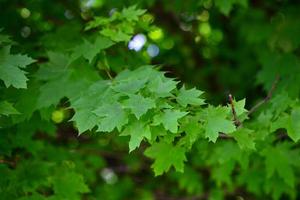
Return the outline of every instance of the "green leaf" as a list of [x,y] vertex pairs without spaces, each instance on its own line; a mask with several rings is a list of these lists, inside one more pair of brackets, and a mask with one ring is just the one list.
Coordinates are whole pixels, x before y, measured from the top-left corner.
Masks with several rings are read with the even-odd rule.
[[245,98],[239,101],[233,100],[234,107],[236,112],[236,115],[239,116],[248,112],[247,108],[246,110],[245,107],[246,100]]
[[0,79],[2,79],[3,80],[6,87],[12,86],[16,88],[26,88],[27,86],[26,82],[28,80],[26,76],[25,77],[26,72],[22,69],[34,62],[35,60],[25,55],[19,55],[21,54],[14,55],[10,54],[10,46],[6,46],[0,50]]
[[111,88],[117,92],[123,93],[129,95],[137,93],[139,90],[145,87],[145,84],[146,80],[140,79],[135,79],[133,78],[128,80],[122,81],[120,81],[116,83]]
[[201,105],[205,104],[204,99],[198,97],[203,94],[203,92],[194,88],[190,89],[191,90],[186,90],[184,86],[180,89],[178,96],[176,98],[177,102],[183,106],[184,107],[186,107],[188,104],[193,105]]
[[155,101],[150,98],[145,98],[139,94],[137,95],[130,95],[128,99],[124,101],[124,106],[127,108],[131,109],[132,112],[137,118],[138,119],[143,115],[150,109],[155,107]]
[[221,12],[227,16],[228,16],[233,7],[234,4],[239,4],[245,7],[247,7],[248,3],[248,0],[215,0],[215,5],[219,8]]
[[109,132],[113,131],[114,128],[116,128],[120,131],[123,126],[128,123],[128,119],[127,115],[122,108],[121,104],[117,103],[114,103],[110,104],[105,104],[93,111],[99,118],[98,129],[98,131]]
[[137,10],[136,5],[126,8],[124,8],[121,13],[123,17],[129,21],[138,21],[139,17],[140,16],[146,12],[146,10],[138,9]]
[[157,95],[157,97],[167,97],[172,96],[171,91],[175,89],[177,85],[178,82],[177,82],[172,79],[166,78],[162,78],[161,76],[157,76],[155,79],[150,82],[148,87],[150,91]]
[[177,173],[175,174],[178,182],[179,184],[179,188],[184,189],[186,190],[188,194],[201,194],[203,191],[203,184],[201,174],[199,173],[195,170],[190,167],[185,167],[184,173]]
[[131,39],[131,35],[130,35],[119,30],[116,30],[118,31],[108,28],[105,28],[99,32],[104,36],[109,38],[113,41],[118,42],[123,42],[123,41],[127,42]]
[[295,107],[291,112],[291,114],[289,115],[285,114],[278,118],[275,122],[271,124],[271,131],[274,131],[280,128],[282,128],[286,129],[289,137],[295,142],[299,141],[300,137],[300,107]]
[[219,187],[223,184],[221,183],[226,183],[227,185],[231,185],[232,183],[232,173],[234,169],[235,165],[235,162],[232,160],[229,161],[224,163],[221,165],[214,166],[216,167],[212,169],[212,179],[216,181],[218,187],[219,185]]
[[162,124],[165,128],[165,129],[170,131],[173,133],[177,133],[178,129],[178,119],[179,119],[183,117],[189,113],[185,112],[182,112],[178,110],[165,109],[163,113],[161,113],[158,115],[154,116],[153,123],[153,125],[157,125]]
[[15,114],[20,114],[13,106],[12,104],[6,101],[1,101],[0,104],[0,115],[5,115],[7,116]]
[[86,40],[80,45],[76,46],[73,50],[69,63],[74,60],[80,57],[81,56],[88,60],[90,64],[92,62],[96,55],[106,48],[108,48],[114,44],[110,39],[104,37],[98,36],[95,42],[93,43],[90,42]]
[[231,133],[231,134],[237,142],[240,148],[243,149],[250,149],[255,150],[255,144],[253,136],[254,131],[246,128],[239,128],[241,129],[237,129],[235,132]]
[[181,147],[170,144],[163,142],[158,142],[160,143],[155,143],[150,147],[146,149],[145,154],[146,156],[151,158],[154,159],[154,164],[153,162],[152,167],[154,170],[155,176],[156,176],[160,175],[169,170],[172,165],[177,170],[175,171],[183,172],[184,170],[184,162],[186,161],[185,150]]
[[80,134],[88,130],[92,130],[91,129],[96,126],[95,125],[99,123],[99,117],[93,113],[92,114],[92,110],[89,111],[85,110],[77,110],[71,120],[76,122],[76,126]]
[[205,121],[204,125],[205,129],[205,136],[210,140],[208,141],[216,142],[217,138],[218,138],[219,132],[226,133],[230,133],[236,130],[235,126],[232,121],[227,119],[228,114],[230,111],[230,109],[226,107],[215,107],[209,106],[205,111]]
[[151,133],[149,125],[147,125],[142,121],[137,121],[127,126],[121,134],[121,136],[130,136],[129,147],[129,152],[133,151],[135,149],[139,146],[141,142],[144,138],[151,139]]
[[55,177],[49,180],[52,181],[54,194],[59,198],[57,199],[70,199],[68,198],[75,199],[80,199],[82,193],[87,193],[90,191],[87,185],[84,180],[84,179],[82,175],[77,173],[70,169],[66,168],[59,168],[57,173]]
[[191,149],[193,144],[194,144],[199,137],[203,137],[204,134],[203,129],[203,128],[196,117],[187,117],[182,123],[180,129],[184,131],[185,132],[185,136],[182,138],[181,142],[185,144],[188,149]]
[[283,179],[285,183],[289,185],[290,187],[294,187],[295,181],[295,176],[294,171],[291,165],[290,164],[294,158],[291,156],[297,156],[297,154],[295,154],[288,149],[289,147],[285,144],[280,144],[275,147],[269,146],[265,148],[262,152],[262,155],[265,157],[266,175],[267,178],[271,178],[275,172],[277,172],[279,176]]
[[49,52],[48,54],[49,58],[49,62],[44,65],[42,65],[35,75],[38,80],[47,81],[40,86],[40,94],[38,98],[37,107],[40,108],[47,107],[51,105],[55,105],[59,103],[60,99],[66,97],[70,99],[78,97],[82,93],[95,81],[99,79],[98,75],[97,75],[91,66],[87,64],[87,62],[83,60],[77,60],[68,66],[68,58],[65,54]]
[[[0,45],[2,45],[4,43],[11,43],[12,42],[9,36],[7,35],[0,34]],[[1,33],[1,28],[0,31]]]

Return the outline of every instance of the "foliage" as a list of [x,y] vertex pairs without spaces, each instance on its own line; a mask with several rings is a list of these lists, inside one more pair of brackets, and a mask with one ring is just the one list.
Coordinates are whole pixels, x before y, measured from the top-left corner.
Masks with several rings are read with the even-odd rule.
[[300,183],[297,177],[300,165],[300,105],[298,100],[300,92],[299,37],[299,4],[288,0],[272,2],[209,0],[194,0],[186,2],[175,2],[147,0],[129,3],[125,1],[82,0],[76,3],[67,1],[17,1],[0,0],[0,5],[6,8],[0,14],[0,75],[0,199],[112,199],[221,199],[297,199],[300,195],[297,189]]

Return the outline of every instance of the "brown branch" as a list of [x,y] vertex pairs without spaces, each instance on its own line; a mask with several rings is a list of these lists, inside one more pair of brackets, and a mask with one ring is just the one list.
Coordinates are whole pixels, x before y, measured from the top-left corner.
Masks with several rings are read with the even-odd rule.
[[266,103],[270,100],[273,94],[274,90],[275,90],[280,79],[279,75],[278,77],[277,75],[272,85],[270,90],[265,98],[252,107],[248,113],[248,116],[255,112],[257,109]]
[[226,139],[232,139],[233,137],[229,135],[225,134],[227,133],[219,132],[219,138]]
[[241,123],[238,118],[236,112],[234,105],[233,98],[231,94],[229,94],[229,101],[231,108],[234,120],[234,123],[236,127],[238,127],[242,124]]
[[15,167],[16,163],[14,162],[1,159],[0,160],[0,164],[7,164],[13,167]]

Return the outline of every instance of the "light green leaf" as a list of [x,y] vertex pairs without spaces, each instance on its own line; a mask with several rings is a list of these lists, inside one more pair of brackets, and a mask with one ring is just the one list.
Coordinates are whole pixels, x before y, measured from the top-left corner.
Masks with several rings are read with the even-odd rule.
[[241,5],[245,7],[247,7],[248,3],[248,0],[216,0],[214,1],[216,6],[218,7],[221,12],[227,16],[228,16],[234,5],[237,4]]
[[139,146],[141,142],[144,138],[151,139],[151,133],[149,125],[144,125],[146,124],[142,121],[137,121],[133,123],[127,126],[126,126],[125,130],[121,133],[121,136],[130,136],[129,147],[129,152],[133,151],[135,149]]
[[25,55],[19,55],[21,54],[14,55],[10,54],[10,46],[6,46],[0,50],[0,79],[2,79],[3,80],[6,87],[12,86],[16,88],[26,88],[27,84],[26,83],[28,79],[25,75],[27,73],[21,68],[25,68],[28,65],[34,62],[35,60]]
[[5,115],[7,116],[15,114],[20,114],[13,106],[12,104],[6,101],[1,101],[0,104],[0,115]]
[[228,114],[230,111],[230,109],[226,107],[214,107],[210,106],[206,109],[205,113],[206,113],[204,126],[205,128],[205,136],[210,139],[209,140],[209,141],[216,142],[217,138],[218,138],[219,132],[228,133],[230,133],[236,130],[235,126],[232,121],[227,119]]
[[194,88],[190,89],[191,90],[186,90],[184,86],[179,90],[179,93],[177,97],[176,98],[177,102],[183,106],[184,107],[186,107],[188,104],[193,105],[201,105],[205,104],[204,101],[204,99],[198,97],[203,94],[203,92]]
[[294,107],[290,115],[285,114],[278,118],[275,122],[271,124],[271,131],[274,131],[280,128],[285,128],[287,131],[289,137],[295,142],[297,142],[300,138],[300,107],[296,107],[295,109]]
[[136,79],[132,78],[132,79],[117,82],[116,84],[112,86],[112,89],[116,91],[117,92],[123,93],[129,95],[137,93],[139,90],[145,87],[146,80],[144,79]]
[[92,130],[91,129],[96,126],[95,125],[99,123],[100,119],[99,118],[96,114],[92,113],[92,111],[84,110],[76,110],[75,114],[72,118],[71,120],[76,122],[76,126],[80,134],[88,130]]
[[185,151],[184,148],[163,142],[158,142],[160,143],[155,143],[150,147],[146,149],[145,154],[146,156],[151,158],[154,159],[154,164],[153,162],[152,167],[154,170],[155,176],[156,176],[160,175],[169,170],[171,166],[175,167],[176,171],[183,172],[184,170],[184,161],[186,161]]
[[107,38],[99,36],[98,36],[95,42],[93,43],[90,42],[86,40],[80,45],[74,48],[71,57],[70,62],[82,56],[90,62],[88,63],[91,63],[95,56],[99,53],[104,49],[108,48],[114,44],[114,42],[113,42]]
[[150,109],[155,107],[155,101],[149,98],[145,98],[139,94],[137,95],[130,95],[128,99],[124,101],[124,106],[127,108],[131,109],[132,112],[137,118],[138,119],[143,115]]
[[110,104],[105,104],[93,111],[99,118],[98,129],[98,131],[109,132],[113,131],[114,128],[116,128],[120,131],[123,126],[128,123],[128,119],[127,115],[122,108],[121,104],[117,103],[114,103]]
[[137,18],[146,12],[146,10],[142,9],[138,9],[137,10],[136,5],[126,8],[124,8],[121,13],[123,18],[127,19],[129,21],[138,21],[139,18]]
[[172,96],[171,91],[175,89],[178,82],[173,80],[174,79],[164,78],[164,80],[161,76],[157,76],[155,79],[150,82],[148,87],[150,91],[157,95],[157,97],[167,97]]
[[153,120],[153,125],[157,125],[162,124],[165,128],[165,129],[170,131],[173,133],[177,133],[178,129],[178,119],[182,118],[183,117],[189,113],[186,112],[182,112],[178,110],[165,109],[163,113],[160,114],[155,116]]
[[239,116],[248,112],[247,108],[246,110],[245,107],[246,100],[245,98],[239,101],[235,101],[235,99],[233,102],[237,117],[238,116]]
[[118,42],[123,42],[123,41],[127,42],[131,39],[131,35],[128,34],[123,32],[120,30],[113,30],[109,28],[105,28],[99,32],[104,36],[109,38],[113,41]]
[[265,158],[266,174],[267,178],[271,178],[275,172],[278,173],[279,177],[281,177],[285,182],[287,184],[291,187],[294,187],[295,181],[295,175],[292,166],[289,164],[292,163],[290,159],[295,159],[291,156],[297,156],[297,155],[293,153],[287,148],[289,148],[288,146],[284,144],[280,144],[275,147],[271,146],[269,146],[262,151],[262,154]]
[[240,148],[243,149],[250,149],[255,150],[255,144],[253,136],[253,132],[255,131],[245,128],[240,128],[231,134],[237,142]]

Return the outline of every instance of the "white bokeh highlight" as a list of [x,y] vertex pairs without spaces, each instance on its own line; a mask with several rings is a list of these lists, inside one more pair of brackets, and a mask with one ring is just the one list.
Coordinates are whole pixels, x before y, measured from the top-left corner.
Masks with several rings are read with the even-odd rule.
[[147,40],[146,36],[143,34],[137,34],[137,36],[136,34],[128,44],[128,48],[131,50],[140,51],[145,44]]

